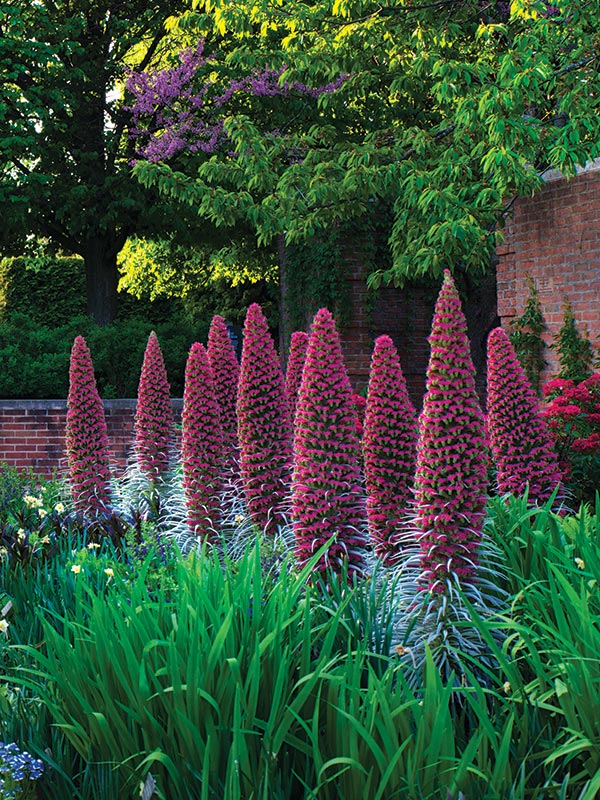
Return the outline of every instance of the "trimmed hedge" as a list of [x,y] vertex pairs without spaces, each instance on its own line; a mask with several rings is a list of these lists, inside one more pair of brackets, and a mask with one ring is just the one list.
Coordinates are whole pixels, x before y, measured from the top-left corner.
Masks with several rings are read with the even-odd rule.
[[145,347],[151,330],[155,329],[161,345],[173,396],[182,396],[185,365],[190,346],[195,341],[205,341],[208,333],[208,323],[193,324],[183,318],[157,324],[140,319],[118,321],[104,328],[97,327],[89,317],[77,317],[66,324],[53,329],[35,322],[23,314],[13,314],[8,322],[0,323],[0,397],[30,399],[67,398],[68,388],[70,351],[76,335],[83,335],[91,349],[99,392],[104,399],[119,397],[136,397]]

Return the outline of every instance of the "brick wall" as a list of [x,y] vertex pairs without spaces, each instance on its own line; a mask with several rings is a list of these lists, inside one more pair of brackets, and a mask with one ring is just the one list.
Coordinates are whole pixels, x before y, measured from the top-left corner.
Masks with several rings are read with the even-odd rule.
[[[0,462],[21,468],[33,468],[36,473],[48,475],[55,469],[65,469],[65,434],[67,407],[65,400],[0,400]],[[107,400],[104,404],[111,458],[116,473],[123,470],[131,452],[133,440],[133,428],[136,400]],[[176,421],[181,418],[182,400],[172,400]]]
[[[537,196],[517,201],[506,231],[506,241],[498,250],[499,261],[497,270],[498,312],[505,326],[523,311],[527,296],[526,278],[528,274],[533,278],[539,294],[544,318],[547,327],[544,337],[548,346],[561,326],[563,317],[562,304],[566,296],[571,303],[581,333],[586,326],[594,343],[600,327],[600,165],[594,164],[571,180],[567,180],[558,175],[552,175]],[[546,378],[558,370],[555,352],[546,348],[545,357],[549,363],[544,374]]]

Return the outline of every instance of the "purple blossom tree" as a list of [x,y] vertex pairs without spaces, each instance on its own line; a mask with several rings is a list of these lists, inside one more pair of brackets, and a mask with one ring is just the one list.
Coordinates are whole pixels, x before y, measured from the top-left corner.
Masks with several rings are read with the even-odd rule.
[[421,581],[433,592],[446,593],[449,580],[458,579],[465,585],[474,581],[486,501],[486,470],[487,464],[483,417],[475,387],[475,371],[472,363],[466,323],[459,296],[450,272],[446,270],[443,284],[436,304],[430,338],[431,352],[427,375],[426,393],[420,418],[415,487],[417,524],[420,531],[420,555]]
[[365,525],[364,497],[361,485],[360,455],[351,385],[344,366],[340,339],[331,313],[323,307],[315,316],[312,325],[297,407],[294,442],[295,462],[292,489],[292,508],[297,558],[302,565],[333,537],[317,568],[321,571],[332,569],[339,572],[346,563],[350,574],[362,570],[366,540],[363,532]]
[[409,398],[397,350],[391,338],[386,335],[376,338],[371,364],[362,443],[367,494],[367,511],[369,530],[375,553],[388,566],[397,563],[401,554],[400,535],[401,524],[406,517],[412,498],[416,462],[417,418],[415,410]]
[[97,390],[91,354],[83,337],[77,336],[72,347],[70,362],[70,379],[66,431],[66,446],[68,461],[70,489],[75,507],[78,511],[88,515],[96,516],[107,511],[110,503],[110,476],[107,431],[103,406]]
[[240,448],[240,468],[244,491],[250,515],[260,529],[272,535],[285,518],[284,511],[289,498],[292,461],[292,427],[285,393],[284,380],[273,340],[269,332],[267,321],[260,306],[255,303],[248,308],[243,333],[243,344],[237,406],[238,426],[238,437]]
[[186,366],[183,410],[182,415],[182,456],[183,478],[188,524],[193,533],[204,540],[214,540],[220,518],[220,504],[223,485],[223,471],[224,455],[219,406],[215,396],[212,373],[207,353],[202,343],[194,343],[191,348]]
[[292,333],[286,373],[285,384],[286,396],[288,400],[292,422],[294,422],[298,397],[308,345],[309,337],[305,331],[297,331]]
[[281,82],[281,77],[286,68],[284,64],[279,69],[261,68],[239,79],[230,80],[226,86],[218,83],[210,76],[216,69],[215,57],[207,57],[204,52],[204,41],[200,41],[194,49],[186,49],[180,55],[180,63],[172,68],[150,72],[131,72],[126,83],[127,89],[135,99],[130,107],[133,122],[129,133],[136,141],[136,155],[152,162],[164,161],[183,151],[212,153],[228,141],[228,137],[223,122],[229,104],[236,97],[263,97],[299,95],[314,99],[325,93],[334,92],[348,78],[344,75],[324,86],[313,88],[299,82]]
[[542,414],[537,397],[520,364],[509,338],[503,329],[498,327],[491,332],[488,339],[487,410],[487,430],[493,458],[497,467],[497,486],[499,494],[523,494],[528,486],[531,503],[544,503],[561,482],[562,475],[553,445],[552,438]]
[[212,320],[209,330],[207,352],[214,383],[214,393],[219,407],[226,467],[236,469],[237,461],[238,442],[237,435],[237,413],[236,408],[240,366],[223,317],[215,315]]
[[135,433],[135,452],[140,471],[146,475],[150,481],[156,482],[169,470],[169,447],[171,442],[173,419],[170,397],[170,390],[163,358],[158,339],[154,331],[152,331],[147,342],[140,378],[134,427]]

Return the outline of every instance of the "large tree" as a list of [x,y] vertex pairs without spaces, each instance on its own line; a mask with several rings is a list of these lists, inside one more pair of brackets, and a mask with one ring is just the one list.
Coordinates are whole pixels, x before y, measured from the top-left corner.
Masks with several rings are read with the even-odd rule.
[[102,325],[115,317],[118,276],[116,257],[130,233],[151,229],[153,211],[147,194],[131,176],[130,160],[133,153],[127,134],[128,115],[117,87],[124,82],[126,65],[148,66],[156,62],[166,37],[165,23],[170,14],[183,10],[183,3],[171,0],[0,0],[0,205],[4,222],[1,243],[20,243],[26,235],[44,236],[67,252],[80,254],[85,261],[89,313]]
[[[475,270],[487,266],[500,235],[498,225],[514,197],[535,193],[548,169],[555,168],[568,175],[600,153],[600,82],[598,46],[600,11],[596,3],[526,0],[503,3],[480,0],[388,0],[247,1],[201,0],[179,22],[188,34],[229,36],[228,58],[219,60],[216,48],[189,73],[186,91],[175,100],[154,94],[154,106],[138,102],[141,160],[134,169],[144,185],[182,199],[219,226],[241,219],[253,225],[264,243],[283,233],[288,243],[305,241],[341,221],[360,216],[379,203],[391,216],[391,267],[371,274],[372,285],[413,275],[440,274],[445,267]],[[214,92],[215,76],[233,64],[250,76],[267,73],[276,77],[268,93],[255,82],[253,100],[230,107]],[[299,85],[336,89],[302,94],[304,106],[313,101],[315,114],[300,113],[290,100],[291,89]],[[202,141],[200,158],[188,155],[198,148],[197,132]],[[183,165],[176,160],[183,151],[189,156]]]

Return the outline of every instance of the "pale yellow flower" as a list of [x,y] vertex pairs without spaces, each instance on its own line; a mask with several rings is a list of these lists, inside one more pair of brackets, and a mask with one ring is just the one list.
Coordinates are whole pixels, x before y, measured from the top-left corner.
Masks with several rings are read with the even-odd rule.
[[24,529],[20,528],[19,528],[17,532],[17,538],[19,542],[20,542],[24,541],[25,537],[25,533]]
[[235,523],[238,524],[242,522],[243,522],[244,518],[242,515],[238,514],[235,517]]
[[43,508],[38,508],[38,513],[41,519],[42,517],[42,519],[47,515],[47,511]]
[[108,577],[108,583],[114,576],[114,570],[111,568],[106,568],[105,570],[104,568],[104,572]]
[[75,574],[79,574],[81,571],[81,565],[73,565],[71,568],[71,572],[72,572]]
[[54,510],[59,513],[63,513],[65,510],[65,508],[62,502],[59,502],[55,505]]
[[24,504],[31,508],[38,507],[38,499],[35,497],[31,495],[25,495],[23,498]]
[[100,548],[100,545],[101,544],[92,542],[88,544],[87,547],[90,550],[94,550]]
[[575,558],[574,560],[577,567],[582,570],[585,569],[585,563],[583,559],[579,558]]
[[511,690],[511,685],[509,681],[506,681],[503,685],[503,687],[502,687],[505,694],[508,694]]
[[50,543],[50,539],[48,535],[46,535],[40,540],[42,544],[48,544]]
[[9,625],[8,621],[4,619],[0,619],[0,633],[4,634],[6,637]]

